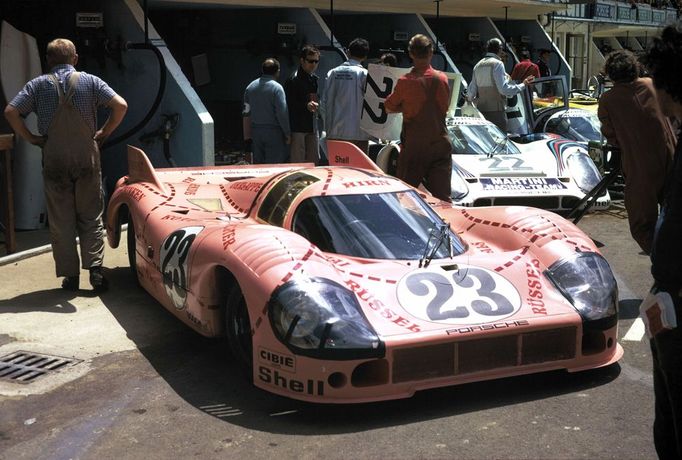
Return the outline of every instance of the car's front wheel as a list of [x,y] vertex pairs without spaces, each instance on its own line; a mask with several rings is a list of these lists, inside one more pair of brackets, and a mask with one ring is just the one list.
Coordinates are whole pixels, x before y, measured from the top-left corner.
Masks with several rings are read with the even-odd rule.
[[226,333],[231,353],[240,366],[241,366],[250,378],[253,365],[253,352],[251,326],[247,305],[239,285],[235,283],[228,296],[225,307]]

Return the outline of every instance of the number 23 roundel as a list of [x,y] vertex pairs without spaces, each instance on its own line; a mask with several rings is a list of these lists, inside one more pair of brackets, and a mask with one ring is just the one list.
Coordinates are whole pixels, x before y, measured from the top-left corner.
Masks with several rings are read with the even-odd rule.
[[451,324],[480,324],[503,319],[512,315],[518,311],[521,305],[521,296],[509,280],[494,272],[478,267],[460,265],[457,271],[445,271],[440,268],[415,270],[400,280],[397,289],[398,301],[407,312],[423,320]]
[[164,289],[176,308],[180,310],[184,308],[187,295],[187,284],[189,277],[189,268],[187,258],[192,244],[198,234],[205,228],[201,226],[196,226],[179,229],[170,234],[163,242],[160,249],[160,260]]

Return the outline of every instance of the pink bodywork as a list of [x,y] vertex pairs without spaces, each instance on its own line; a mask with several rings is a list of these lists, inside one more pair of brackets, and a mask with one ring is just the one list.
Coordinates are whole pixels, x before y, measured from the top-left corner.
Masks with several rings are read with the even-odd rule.
[[[262,389],[295,399],[335,403],[361,402],[405,398],[418,390],[557,369],[576,371],[610,365],[624,354],[617,340],[617,325],[604,331],[583,331],[582,319],[573,307],[542,273],[551,264],[578,251],[599,252],[590,238],[574,225],[551,212],[522,207],[458,208],[423,193],[419,193],[468,245],[466,252],[451,259],[434,260],[427,270],[417,268],[417,261],[367,260],[323,252],[302,237],[288,230],[296,206],[311,196],[407,191],[410,187],[393,177],[381,175],[371,163],[361,166],[374,169],[373,175],[356,168],[285,164],[166,169],[154,170],[141,150],[129,146],[129,176],[120,179],[109,203],[106,226],[110,246],[118,247],[120,236],[120,211],[126,206],[134,224],[137,273],[140,285],[183,322],[206,337],[225,334],[225,304],[229,281],[238,283],[248,306],[253,342],[253,383]],[[355,294],[368,320],[385,344],[385,355],[382,359],[324,360],[296,355],[277,339],[270,325],[267,306],[274,290],[292,277],[325,277],[351,289]],[[454,266],[480,268],[506,285],[518,304],[512,314],[490,321],[469,323],[425,320],[401,289],[401,280],[419,269],[452,276]],[[301,170],[320,179],[297,195],[284,219],[283,228],[271,226],[256,218],[259,206],[271,188],[290,172]],[[347,145],[331,147],[334,156],[344,158]],[[171,273],[174,285],[164,284],[163,272]],[[218,274],[230,272],[234,281]],[[434,300],[425,295],[423,304]]]

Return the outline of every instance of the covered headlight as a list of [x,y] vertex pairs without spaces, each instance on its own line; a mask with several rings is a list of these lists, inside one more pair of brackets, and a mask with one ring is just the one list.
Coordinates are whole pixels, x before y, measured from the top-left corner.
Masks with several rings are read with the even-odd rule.
[[453,167],[451,177],[451,197],[455,200],[459,200],[465,197],[469,192],[468,186],[465,180],[461,176],[458,172],[453,160]]
[[618,294],[616,281],[606,260],[600,255],[590,252],[582,252],[561,260],[553,264],[545,273],[546,275],[579,312],[583,320],[597,320],[615,316],[617,312]]
[[587,193],[596,187],[600,181],[601,177],[597,169],[589,155],[581,150],[576,150],[568,155],[566,162],[571,176],[581,191]]
[[275,291],[269,303],[269,315],[272,327],[277,337],[291,350],[301,355],[330,359],[357,359],[384,356],[384,346],[376,333],[363,315],[358,301],[352,292],[339,284],[324,278],[298,279],[287,282]]

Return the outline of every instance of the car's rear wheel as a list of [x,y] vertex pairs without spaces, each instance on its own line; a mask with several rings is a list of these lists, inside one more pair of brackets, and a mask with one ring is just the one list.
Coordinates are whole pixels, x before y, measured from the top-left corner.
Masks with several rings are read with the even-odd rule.
[[230,350],[237,363],[246,373],[250,377],[252,373],[253,363],[253,350],[251,329],[251,325],[247,305],[239,285],[235,283],[228,296],[225,307],[225,314],[227,337]]
[[135,229],[132,217],[129,211],[128,213],[127,245],[128,257],[129,262],[130,272],[137,281],[136,256],[136,240]]

